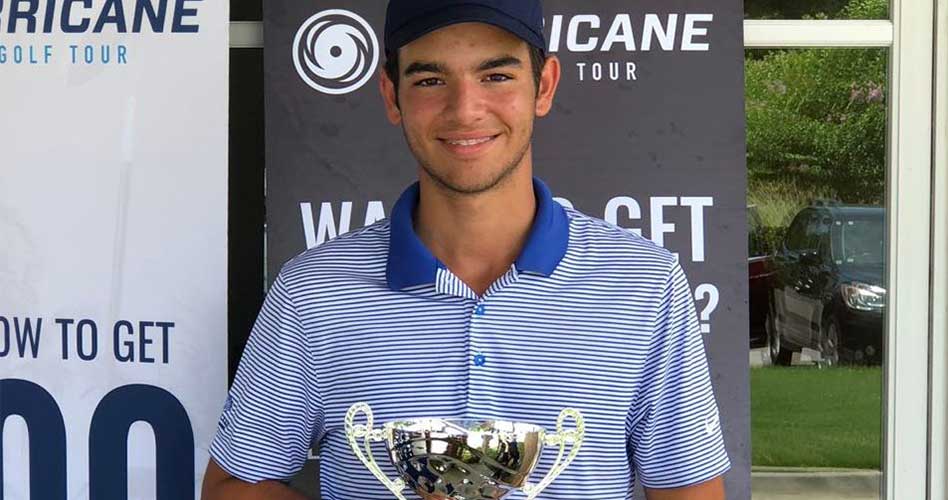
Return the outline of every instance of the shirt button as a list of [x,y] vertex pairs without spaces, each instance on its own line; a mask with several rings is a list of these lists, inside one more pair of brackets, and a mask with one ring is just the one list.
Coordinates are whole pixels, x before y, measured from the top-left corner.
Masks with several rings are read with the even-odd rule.
[[485,315],[486,313],[486,309],[484,305],[477,305],[475,309],[475,314],[481,316]]
[[478,354],[474,356],[473,361],[475,365],[479,367],[487,365],[486,364],[486,356],[482,354]]

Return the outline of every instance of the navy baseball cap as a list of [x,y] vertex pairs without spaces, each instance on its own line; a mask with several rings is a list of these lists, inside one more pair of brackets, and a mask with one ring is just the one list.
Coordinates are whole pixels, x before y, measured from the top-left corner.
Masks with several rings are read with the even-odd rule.
[[384,40],[386,51],[393,51],[435,30],[454,24],[468,22],[478,22],[490,24],[507,30],[535,47],[546,50],[546,46],[543,31],[543,14],[541,0],[390,0],[387,8]]

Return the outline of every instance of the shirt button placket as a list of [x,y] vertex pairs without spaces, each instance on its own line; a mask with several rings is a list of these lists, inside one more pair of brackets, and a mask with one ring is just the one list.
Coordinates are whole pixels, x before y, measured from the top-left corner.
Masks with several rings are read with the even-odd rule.
[[475,368],[479,368],[485,366],[488,360],[487,356],[479,342],[479,330],[482,319],[486,314],[486,306],[482,303],[477,303],[474,308],[471,322],[472,326],[471,331],[471,344],[472,354],[471,362]]

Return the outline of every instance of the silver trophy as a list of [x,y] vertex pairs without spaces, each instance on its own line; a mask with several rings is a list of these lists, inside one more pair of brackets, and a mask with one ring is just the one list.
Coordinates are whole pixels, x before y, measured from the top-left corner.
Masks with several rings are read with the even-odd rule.
[[[584,418],[578,410],[567,408],[559,414],[556,433],[548,433],[543,428],[530,424],[491,420],[424,418],[387,423],[375,430],[372,410],[367,403],[358,403],[351,406],[344,420],[347,439],[354,453],[379,481],[400,500],[407,500],[402,492],[406,486],[413,490],[424,500],[498,500],[519,489],[530,500],[535,499],[576,457],[584,437]],[[538,483],[527,483],[528,479],[539,461],[544,445],[558,448],[556,460],[547,475]],[[401,477],[394,480],[388,478],[373,457],[371,443],[385,441],[389,458]],[[564,424],[569,417],[575,421],[575,428],[566,431]],[[355,420],[361,414],[365,414],[366,424],[356,424]]]

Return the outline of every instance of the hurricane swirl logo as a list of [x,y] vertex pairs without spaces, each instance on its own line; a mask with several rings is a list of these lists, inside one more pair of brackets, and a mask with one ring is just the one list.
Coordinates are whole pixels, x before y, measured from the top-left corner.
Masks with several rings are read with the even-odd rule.
[[373,75],[377,67],[379,51],[379,44],[373,29],[363,18],[347,10],[335,9],[319,12],[306,20],[296,34],[293,46],[293,60],[299,75],[310,87],[327,94],[337,95],[349,93],[362,87]]

